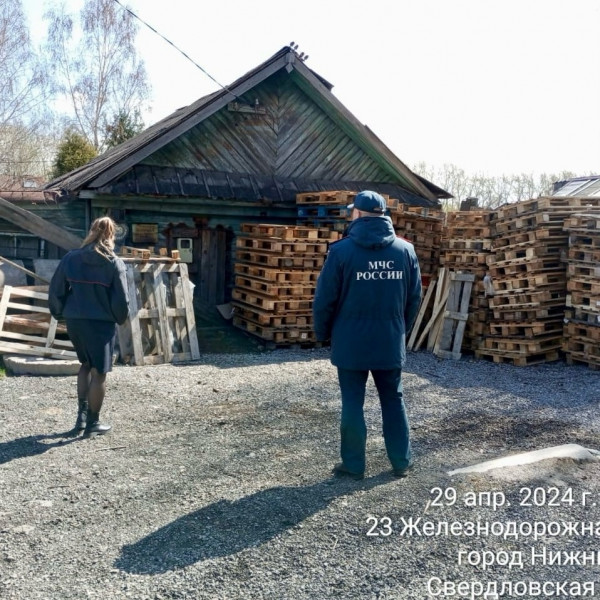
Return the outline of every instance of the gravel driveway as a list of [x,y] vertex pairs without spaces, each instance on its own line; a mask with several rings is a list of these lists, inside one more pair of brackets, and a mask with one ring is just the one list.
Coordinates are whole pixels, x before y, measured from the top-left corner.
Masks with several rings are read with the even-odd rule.
[[[600,561],[593,533],[555,527],[554,523],[600,521],[599,463],[560,460],[512,470],[449,477],[448,470],[507,455],[571,442],[598,449],[600,374],[587,368],[556,363],[522,368],[475,360],[442,361],[424,352],[410,354],[404,377],[416,468],[406,480],[391,478],[380,432],[381,424],[375,389],[369,379],[366,411],[369,429],[367,478],[359,482],[330,479],[330,469],[338,458],[339,397],[336,374],[326,349],[219,355],[205,354],[197,364],[117,368],[110,374],[103,418],[114,425],[112,434],[90,440],[64,438],[75,416],[76,377],[5,377],[0,380],[0,596],[3,600],[142,599],[408,599],[482,597],[478,590],[513,592],[499,597],[531,598],[536,585],[547,585],[541,597],[572,597],[575,587],[549,587],[561,582],[593,585],[600,597]],[[487,533],[469,536],[467,523],[493,524]],[[590,552],[584,565],[570,552]],[[441,522],[460,524],[430,533]],[[535,537],[523,523],[538,523]],[[514,537],[511,522],[521,529]]]

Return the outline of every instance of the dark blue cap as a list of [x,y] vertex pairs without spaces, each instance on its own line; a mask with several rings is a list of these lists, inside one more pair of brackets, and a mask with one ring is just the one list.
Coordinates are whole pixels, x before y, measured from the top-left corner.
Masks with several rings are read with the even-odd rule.
[[384,214],[387,208],[387,204],[384,198],[379,194],[373,191],[365,190],[356,195],[353,203],[346,207],[351,210],[355,208],[361,211],[376,214]]

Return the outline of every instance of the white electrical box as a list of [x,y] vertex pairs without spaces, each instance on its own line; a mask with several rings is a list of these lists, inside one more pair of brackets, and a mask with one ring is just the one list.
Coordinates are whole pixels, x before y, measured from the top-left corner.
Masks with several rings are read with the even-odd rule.
[[177,238],[177,250],[179,250],[180,258],[181,262],[192,263],[193,261],[193,238]]

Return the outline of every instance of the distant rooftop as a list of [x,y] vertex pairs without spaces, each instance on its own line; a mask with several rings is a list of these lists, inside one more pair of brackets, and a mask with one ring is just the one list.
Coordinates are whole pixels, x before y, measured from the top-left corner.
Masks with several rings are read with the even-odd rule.
[[579,177],[554,183],[553,196],[572,197],[600,197],[600,174],[591,176]]

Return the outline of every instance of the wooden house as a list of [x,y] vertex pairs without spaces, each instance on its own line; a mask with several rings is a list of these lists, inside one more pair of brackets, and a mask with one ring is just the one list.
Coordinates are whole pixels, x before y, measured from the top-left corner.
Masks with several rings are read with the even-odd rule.
[[440,199],[450,194],[413,173],[364,125],[359,122],[332,94],[332,85],[310,69],[293,49],[287,46],[235,82],[179,110],[129,140],[47,185],[46,191],[54,193],[58,203],[79,206],[74,214],[85,215],[82,232],[93,218],[108,213],[120,224],[120,242],[127,246],[179,248],[183,260],[187,261],[196,296],[211,306],[230,301],[232,284],[232,257],[241,222],[296,224],[296,195],[302,192],[373,189],[411,205],[438,208]]

